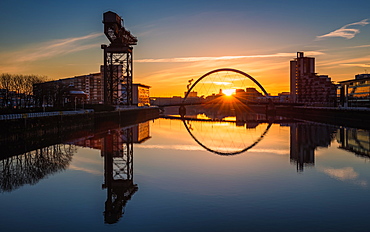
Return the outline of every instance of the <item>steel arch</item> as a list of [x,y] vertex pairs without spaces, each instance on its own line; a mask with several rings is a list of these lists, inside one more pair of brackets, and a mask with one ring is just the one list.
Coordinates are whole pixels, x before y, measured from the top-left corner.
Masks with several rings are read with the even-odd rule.
[[249,78],[251,80],[260,88],[266,97],[269,96],[269,95],[262,85],[254,78],[248,74],[242,71],[236,69],[228,68],[219,68],[221,69],[216,69],[205,74],[199,78],[198,79],[189,89],[186,94],[184,98],[183,103],[185,102],[189,94],[196,85],[197,84],[203,79],[207,76],[214,73],[224,71],[229,71],[241,74],[242,75]]
[[272,125],[272,122],[269,123],[265,130],[257,140],[247,147],[244,148],[238,151],[232,152],[222,152],[214,150],[206,146],[197,139],[190,130],[188,126],[187,125],[185,120],[182,120],[184,125],[186,129],[190,135],[198,145],[199,145],[208,151],[218,155],[225,156],[231,156],[240,154],[245,152],[257,145],[265,136],[269,130]]

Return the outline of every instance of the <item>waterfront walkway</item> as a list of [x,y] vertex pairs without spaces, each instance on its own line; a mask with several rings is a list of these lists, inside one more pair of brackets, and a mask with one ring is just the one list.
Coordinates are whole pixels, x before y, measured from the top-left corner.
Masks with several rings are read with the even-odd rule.
[[91,109],[84,109],[86,110],[68,111],[63,111],[45,112],[28,113],[18,114],[10,114],[0,115],[0,120],[8,120],[17,119],[28,118],[43,117],[47,117],[61,115],[67,115],[86,114],[92,113],[95,111]]

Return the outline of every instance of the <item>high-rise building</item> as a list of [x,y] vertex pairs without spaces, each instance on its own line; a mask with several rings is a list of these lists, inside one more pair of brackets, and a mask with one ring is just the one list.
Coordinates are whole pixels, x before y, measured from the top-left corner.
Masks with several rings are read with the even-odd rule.
[[306,105],[325,106],[334,106],[336,101],[336,85],[332,83],[331,79],[326,75],[317,75],[315,72],[315,58],[309,57],[305,57],[303,52],[297,52],[297,58],[290,61],[290,87],[291,101],[297,103],[302,103]]

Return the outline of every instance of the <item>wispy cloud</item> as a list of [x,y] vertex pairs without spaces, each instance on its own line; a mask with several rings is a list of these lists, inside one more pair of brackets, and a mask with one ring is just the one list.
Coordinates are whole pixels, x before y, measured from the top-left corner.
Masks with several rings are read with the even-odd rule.
[[35,45],[29,48],[18,53],[25,54],[17,56],[19,62],[34,61],[42,59],[46,59],[52,57],[80,51],[89,49],[97,46],[97,44],[88,44],[91,40],[98,37],[102,35],[101,33],[90,34],[85,36],[55,40]]
[[366,68],[370,67],[370,63],[364,64],[366,63],[355,63],[351,64],[340,64],[341,66],[356,67],[361,67]]
[[370,47],[370,45],[361,45],[357,46],[347,47],[348,48],[363,48]]
[[[266,58],[287,57],[295,57],[297,53],[274,53],[276,54],[258,55],[236,56],[230,56],[208,57],[182,57],[178,58],[158,59],[143,59],[135,60],[135,62],[142,63],[168,63],[189,62],[193,62],[214,61],[224,61],[240,59],[255,58]],[[306,55],[312,56],[317,55],[321,55],[324,53],[317,51],[309,51],[304,53],[306,53]]]
[[338,65],[343,66],[356,66],[361,67],[365,66],[367,67],[370,63],[370,55],[366,55],[366,56],[359,57],[346,59],[342,59],[342,57],[338,58],[335,60],[328,60],[318,63],[318,66],[322,67],[331,68],[338,68]]
[[[205,151],[205,149],[203,147],[195,145],[174,145],[170,146],[166,145],[137,145],[138,148],[151,149],[169,149],[173,150],[192,151]],[[274,153],[278,155],[289,155],[289,150],[277,149],[258,149],[254,148],[249,150],[248,153]],[[231,149],[226,147],[222,150],[228,151]]]
[[87,168],[74,165],[70,165],[68,168],[72,170],[82,171],[88,173],[100,176],[104,174],[102,171],[91,169]]
[[[61,39],[52,40],[44,42],[29,45],[25,48],[21,48],[17,50],[13,50],[8,52],[4,51],[5,52],[0,53],[0,60],[2,60],[0,66],[0,70],[11,73],[18,72],[27,72],[32,65],[33,62],[49,60],[67,54],[74,53],[87,50],[93,48],[100,48],[99,37],[104,35],[101,33],[94,33],[83,36]],[[14,57],[10,60],[9,57]]]
[[327,34],[326,34],[319,36],[316,37],[316,40],[321,40],[326,38],[335,37],[340,37],[348,39],[352,39],[356,34],[360,33],[360,30],[357,28],[356,27],[360,26],[364,26],[368,24],[369,24],[368,19],[364,19],[364,20],[357,22],[348,24],[338,29]]

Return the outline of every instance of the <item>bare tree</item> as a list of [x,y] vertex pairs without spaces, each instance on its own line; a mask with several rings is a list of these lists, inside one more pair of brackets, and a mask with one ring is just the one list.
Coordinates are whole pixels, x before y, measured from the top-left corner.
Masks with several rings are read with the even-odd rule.
[[17,107],[15,108],[29,107],[33,100],[33,95],[32,97],[33,89],[34,84],[43,82],[47,79],[45,76],[29,75],[24,75],[4,73],[0,75],[0,89],[2,89],[2,99],[0,107]]
[[12,75],[11,75],[7,73],[4,73],[0,75],[0,89],[4,90],[3,91],[2,96],[2,105],[0,106],[4,107],[8,106],[9,98],[9,94],[12,84]]

